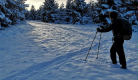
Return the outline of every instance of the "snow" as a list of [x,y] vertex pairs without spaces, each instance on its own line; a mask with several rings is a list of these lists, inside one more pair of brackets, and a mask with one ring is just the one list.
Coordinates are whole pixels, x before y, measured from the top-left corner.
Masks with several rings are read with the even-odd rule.
[[134,23],[138,25],[138,21],[136,19]]
[[5,14],[1,12],[0,13],[0,18],[3,19],[5,18]]
[[109,9],[107,9],[107,12],[109,12],[113,11],[118,12],[117,10]]
[[0,54],[0,80],[138,80],[138,64],[137,66],[138,60],[138,53],[137,55],[138,49],[137,50],[138,44],[138,42],[137,37],[138,33],[134,32],[133,35],[132,39],[128,41],[125,41],[124,45],[125,55],[126,53],[127,68],[129,68],[125,70],[123,69],[118,69],[120,68],[120,64],[114,65],[111,64],[110,56],[110,52],[109,51],[112,44],[112,32],[104,33],[102,35],[100,50],[98,59],[96,59],[97,55],[98,47],[99,43],[100,33],[98,33],[92,48],[89,55],[87,59],[87,61],[84,61],[94,37],[96,32],[96,28],[97,28],[99,24],[76,25],[70,25],[49,23],[45,23],[38,21],[28,21],[26,22],[22,22],[22,23],[11,26],[11,28],[7,28],[4,30],[0,31]]
[[7,4],[5,0],[0,0],[0,5],[4,5]]
[[6,17],[5,19],[7,23],[11,23],[12,21],[8,18]]
[[124,4],[119,0],[114,0],[114,3],[117,5],[119,5]]
[[108,9],[109,7],[110,6],[106,4],[102,4],[101,6]]
[[106,18],[108,24],[111,24],[112,23],[110,19],[108,18]]

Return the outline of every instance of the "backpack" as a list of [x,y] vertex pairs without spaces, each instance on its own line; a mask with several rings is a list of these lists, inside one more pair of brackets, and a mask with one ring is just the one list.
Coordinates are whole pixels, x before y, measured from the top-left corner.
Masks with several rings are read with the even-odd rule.
[[130,40],[132,36],[132,25],[126,20],[122,20],[123,32],[123,36],[124,40]]

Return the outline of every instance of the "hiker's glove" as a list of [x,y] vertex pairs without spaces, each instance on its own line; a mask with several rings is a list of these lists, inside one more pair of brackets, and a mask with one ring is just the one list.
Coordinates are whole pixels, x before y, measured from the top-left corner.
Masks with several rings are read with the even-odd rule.
[[99,33],[101,29],[99,28],[97,28],[97,30]]
[[102,28],[102,29],[106,27],[101,25],[100,28]]

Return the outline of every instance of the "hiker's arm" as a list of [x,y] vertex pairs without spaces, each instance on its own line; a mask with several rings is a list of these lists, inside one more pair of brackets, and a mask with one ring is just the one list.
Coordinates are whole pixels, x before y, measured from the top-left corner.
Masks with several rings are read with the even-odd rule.
[[100,29],[99,27],[97,30],[99,32],[108,32],[112,30],[113,29],[112,26],[108,26],[110,27]]
[[109,27],[100,29],[101,28],[97,28],[97,31],[100,32],[108,32],[114,29],[115,29],[116,26],[118,26],[117,22],[113,22],[115,23],[112,23]]

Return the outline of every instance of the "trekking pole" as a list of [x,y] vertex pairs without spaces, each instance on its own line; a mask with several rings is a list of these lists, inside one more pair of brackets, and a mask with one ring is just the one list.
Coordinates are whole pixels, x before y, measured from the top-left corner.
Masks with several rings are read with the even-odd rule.
[[85,62],[88,56],[92,46],[96,36],[98,32],[99,31],[97,31],[93,40],[90,48],[86,57]]
[[98,59],[98,55],[100,46],[101,37],[102,33],[100,35],[99,46],[98,47],[97,58],[95,59]]

